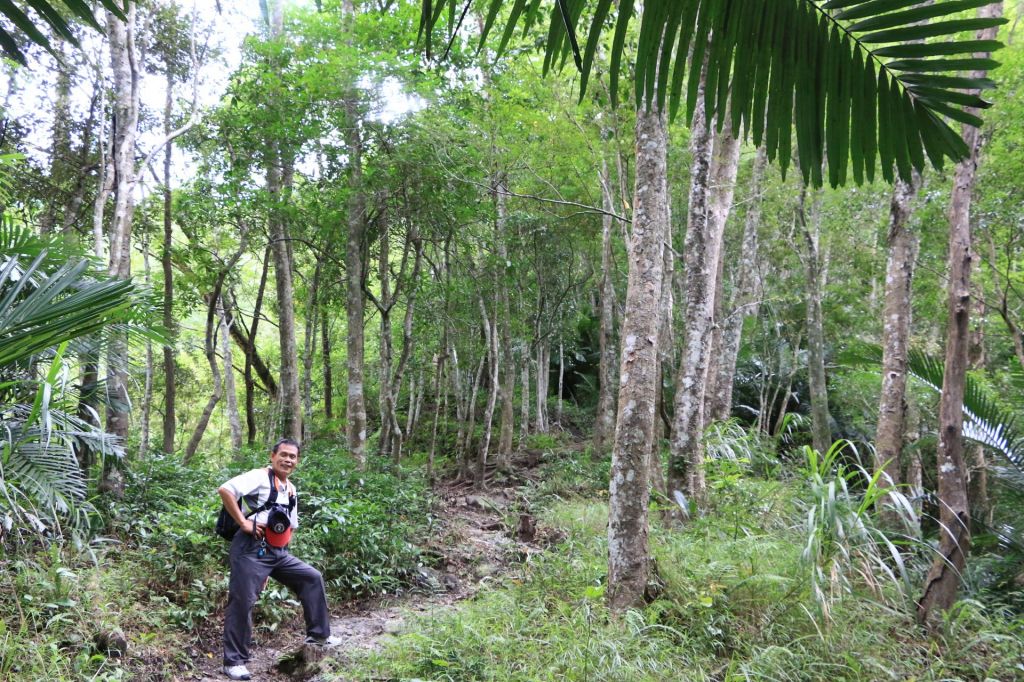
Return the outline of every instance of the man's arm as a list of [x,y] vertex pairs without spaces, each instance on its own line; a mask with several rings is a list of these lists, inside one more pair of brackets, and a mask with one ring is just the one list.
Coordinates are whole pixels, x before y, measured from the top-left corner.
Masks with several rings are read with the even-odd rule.
[[253,535],[258,539],[262,536],[262,528],[256,525],[252,520],[245,518],[232,491],[222,485],[218,490],[224,506],[228,513],[236,522],[242,531],[248,534]]

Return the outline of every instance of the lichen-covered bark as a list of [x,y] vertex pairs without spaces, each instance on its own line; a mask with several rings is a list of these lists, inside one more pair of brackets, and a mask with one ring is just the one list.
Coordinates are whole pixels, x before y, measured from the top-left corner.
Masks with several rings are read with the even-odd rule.
[[723,306],[723,318],[715,324],[719,331],[712,356],[714,376],[714,381],[709,382],[709,389],[713,392],[706,399],[707,419],[712,420],[724,420],[730,416],[736,363],[741,341],[743,322],[747,317],[757,317],[759,310],[760,274],[758,233],[760,225],[762,201],[762,187],[767,158],[766,149],[762,146],[757,151],[753,167],[748,196],[748,205],[740,247],[739,262],[734,275],[734,286],[728,303]]
[[648,516],[649,496],[649,459],[654,433],[659,311],[663,274],[663,242],[668,215],[667,166],[667,122],[664,115],[650,110],[639,110],[636,122],[636,163],[633,222],[628,251],[629,262],[625,312],[621,333],[621,355],[617,421],[610,476],[608,543],[609,563],[607,601],[611,610],[620,611],[642,602],[649,574]]
[[[130,247],[136,183],[135,154],[139,111],[138,70],[135,46],[135,2],[128,3],[127,21],[123,21],[107,12],[107,29],[114,86],[114,128],[112,138],[112,170],[114,205],[109,231],[109,274],[126,280],[130,275]],[[107,390],[110,401],[107,408],[107,431],[123,439],[127,437],[130,421],[127,362],[128,350],[127,337],[118,333],[109,345]],[[102,488],[119,493],[120,483],[114,482],[107,486],[105,474]]]
[[[970,518],[962,437],[964,388],[969,340],[970,284],[973,255],[971,240],[971,205],[981,144],[979,130],[966,124],[963,128],[963,137],[971,155],[956,165],[949,209],[948,316],[944,377],[939,409],[939,439],[936,457],[938,468],[938,491],[940,514],[940,539],[938,551],[926,578],[922,597],[918,604],[917,617],[921,623],[936,624],[939,620],[938,612],[948,610],[956,601],[960,579],[970,547]],[[979,9],[979,16],[1001,16],[1003,2],[997,2]],[[994,39],[996,28],[978,31],[978,39]],[[972,72],[972,78],[984,77],[986,72]]]
[[671,496],[677,491],[685,491],[693,502],[702,505],[705,495],[705,483],[701,437],[704,423],[704,391],[711,334],[714,288],[721,238],[709,216],[709,197],[713,136],[705,124],[706,116],[703,106],[703,74],[696,108],[691,127],[690,147],[691,157],[689,203],[684,249],[685,267],[684,287],[681,296],[685,308],[683,349],[676,380],[668,478],[668,489]]
[[[911,288],[917,251],[917,239],[907,225],[911,210],[911,203],[920,186],[920,178],[915,174],[913,182],[896,181],[890,204],[890,217],[888,233],[888,257],[884,296],[882,380],[875,443],[876,468],[884,467],[886,475],[879,479],[879,487],[898,486],[901,482],[900,453],[902,449],[906,407],[907,360],[911,323]],[[883,513],[892,521],[896,521],[891,511],[886,512],[883,504]]]

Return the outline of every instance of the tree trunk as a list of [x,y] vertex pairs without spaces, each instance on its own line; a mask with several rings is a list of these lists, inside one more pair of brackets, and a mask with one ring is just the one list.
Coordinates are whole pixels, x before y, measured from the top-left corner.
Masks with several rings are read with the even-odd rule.
[[500,392],[501,403],[500,434],[497,448],[498,466],[503,469],[508,468],[508,460],[512,450],[515,424],[514,398],[516,377],[513,355],[511,310],[508,287],[505,286],[505,274],[510,268],[506,243],[507,205],[506,199],[507,187],[506,177],[499,173],[492,193],[496,211],[495,234],[498,255],[497,286],[497,302],[496,313],[502,365]]
[[477,395],[482,382],[484,370],[487,363],[487,353],[485,352],[481,358],[474,377],[468,402],[464,409],[465,420],[464,441],[460,449],[462,464],[460,469],[459,478],[463,480],[469,480],[472,476],[470,465],[472,459],[476,416],[476,407]]
[[[973,442],[969,447],[966,458],[968,464],[968,497],[972,512],[984,525],[991,526],[993,509],[989,495],[987,471],[988,467],[984,447]],[[986,364],[985,339],[985,305],[982,289],[975,287],[974,309],[971,319],[968,347],[968,365],[971,370],[984,370]]]
[[[165,384],[162,451],[167,454],[173,453],[176,430],[176,365],[174,341],[177,327],[173,307],[174,299],[172,250],[173,246],[172,195],[170,185],[173,144],[168,142],[164,151],[163,176],[163,238],[161,260],[163,279],[163,299],[162,303],[163,323],[165,330],[173,341],[163,347],[163,367]],[[166,136],[170,134],[173,102],[173,73],[168,69],[166,88],[164,118],[164,128]]]
[[477,471],[475,479],[475,487],[479,490],[486,489],[486,481],[487,461],[492,431],[493,417],[499,389],[500,365],[497,332],[497,310],[493,318],[488,315],[484,301],[480,297],[479,305],[485,332],[485,337],[487,345],[487,363],[489,371],[489,390],[484,419],[484,432],[477,459]]
[[183,464],[188,466],[199,446],[213,412],[223,395],[223,385],[215,351],[215,310],[220,305],[219,286],[217,286],[214,294],[209,297],[205,341],[205,352],[213,380],[214,389],[203,410],[186,447],[184,455]]
[[[919,622],[935,625],[939,620],[937,611],[946,611],[955,603],[962,573],[970,547],[970,520],[962,442],[964,385],[967,360],[970,305],[970,282],[973,257],[971,242],[971,206],[981,145],[979,131],[972,126],[964,125],[962,133],[970,155],[956,165],[949,209],[948,318],[944,375],[939,410],[939,440],[936,455],[938,467],[938,493],[940,512],[940,540],[937,554],[926,578],[917,613]],[[980,16],[1001,16],[1002,1],[978,9]],[[997,28],[979,30],[977,37],[983,40],[994,39]],[[978,79],[987,75],[983,71],[971,73]]]
[[[347,374],[347,401],[346,408],[348,445],[351,454],[360,469],[365,469],[366,463],[367,420],[364,385],[364,336],[363,317],[364,313],[362,248],[366,228],[365,224],[366,202],[362,179],[362,157],[363,143],[360,128],[360,118],[354,91],[344,103],[347,120],[345,135],[346,145],[348,149],[351,193],[348,205],[348,231],[346,243],[346,262]],[[343,10],[347,17],[354,17],[354,7],[351,0],[343,0]]]
[[[112,137],[114,211],[110,228],[109,275],[123,279],[130,278],[130,258],[131,236],[136,181],[135,156],[139,110],[138,69],[135,47],[135,2],[127,2],[126,7],[127,21],[122,21],[110,13],[106,13],[107,29],[114,85],[114,115],[115,127]],[[106,430],[123,441],[127,439],[130,423],[130,400],[128,392],[128,343],[125,333],[117,333],[110,342],[108,352]],[[109,459],[104,461],[99,490],[119,498],[123,495],[123,480]]]
[[[284,147],[278,138],[267,138],[266,145],[268,154],[266,184],[270,202],[269,228],[274,266],[278,313],[279,344],[281,363],[280,371],[281,435],[301,442],[303,436],[301,395],[299,383],[298,358],[294,301],[294,265],[291,252],[289,228],[285,208],[290,198],[293,163],[292,152]],[[281,39],[283,33],[283,9],[280,1],[269,3],[269,27],[271,40]],[[280,71],[279,64],[272,64],[271,69]]]
[[304,340],[302,390],[304,438],[312,438],[312,418],[313,414],[312,385],[313,359],[316,347],[317,326],[319,321],[318,293],[323,262],[318,259],[315,267],[313,279],[308,294],[306,310],[306,324]]
[[621,331],[622,347],[617,419],[609,485],[608,570],[607,602],[612,611],[619,612],[642,603],[650,573],[650,558],[648,537],[649,465],[656,417],[654,407],[660,315],[658,309],[663,281],[663,242],[668,220],[667,155],[667,122],[664,114],[643,108],[636,115],[636,171],[633,224],[629,244],[629,266],[625,313]]
[[525,447],[526,441],[529,435],[530,415],[530,355],[528,345],[524,342],[521,347],[520,358],[521,363],[520,370],[521,395],[520,412],[520,447]]
[[752,172],[749,201],[739,255],[739,263],[734,276],[734,286],[727,307],[728,311],[716,326],[720,331],[712,356],[714,376],[713,391],[707,402],[709,420],[727,420],[731,414],[732,396],[737,359],[741,343],[744,320],[759,315],[760,278],[759,273],[759,232],[763,191],[762,187],[767,159],[765,147],[761,146],[757,151]]
[[615,206],[612,197],[611,181],[606,160],[602,160],[600,183],[602,191],[602,205],[606,213],[602,217],[602,249],[600,299],[599,342],[599,391],[594,433],[594,452],[596,456],[604,455],[608,442],[614,436],[615,416],[615,365],[614,310],[615,296],[613,274],[613,218],[610,214]]
[[[882,345],[882,381],[875,444],[875,469],[884,468],[886,474],[879,478],[879,487],[899,486],[901,482],[900,455],[903,443],[906,408],[907,363],[911,325],[911,289],[917,251],[917,239],[907,225],[911,211],[911,203],[920,186],[920,177],[915,173],[912,183],[896,180],[890,205],[890,220],[887,240],[888,258],[885,284]],[[892,526],[900,519],[889,504],[882,504],[883,518]]]
[[824,454],[832,444],[825,367],[825,349],[822,307],[822,261],[819,248],[820,228],[820,196],[816,195],[809,221],[806,212],[806,185],[801,190],[796,219],[801,229],[805,248],[804,261],[806,272],[806,315],[808,358],[808,385],[810,397],[812,424],[811,428],[813,448]]
[[549,428],[547,410],[549,382],[550,350],[545,337],[540,333],[539,311],[535,334],[536,344],[536,384],[537,388],[536,395],[536,432],[541,433],[547,433]]
[[237,456],[240,452],[243,444],[243,436],[235,382],[229,329],[230,325],[226,312],[226,306],[222,298],[218,305],[219,327],[224,369],[224,383],[223,387],[226,398],[226,403],[230,434],[232,452]]
[[441,414],[445,414],[447,423],[447,412],[446,412],[448,392],[445,388],[445,367],[448,354],[448,338],[447,329],[445,329],[444,336],[435,359],[435,370],[433,391],[435,397],[434,414],[431,437],[431,441],[427,465],[427,480],[432,487],[435,482],[435,462],[438,428]]
[[[61,202],[55,198],[65,191],[64,183],[68,178],[68,168],[71,152],[71,134],[70,125],[73,121],[70,107],[71,75],[69,66],[58,61],[56,65],[56,81],[54,89],[54,98],[50,158],[50,166],[48,178],[50,200],[46,202],[39,220],[39,229],[41,236],[53,232],[57,218],[57,209]],[[51,39],[51,43],[62,58],[66,58],[65,41],[61,38]]]
[[[326,420],[329,422],[333,419],[333,384],[332,361],[332,352],[330,328],[329,321],[325,314],[320,325],[322,342],[321,349],[323,378],[324,410]],[[321,309],[323,309],[325,304],[320,302]]]
[[[112,137],[114,211],[109,233],[109,274],[125,280],[130,276],[130,250],[135,188],[137,180],[134,162],[139,110],[138,73],[135,46],[135,3],[130,1],[127,5],[128,22],[123,21],[107,12],[107,28],[114,85],[114,114],[115,128]],[[111,344],[107,389],[111,399],[107,412],[107,430],[123,440],[127,437],[130,417],[127,387],[127,339],[120,335]]]
[[[711,284],[712,298],[710,336],[706,352],[708,366],[705,371],[705,379],[702,383],[703,403],[703,420],[705,424],[716,418],[711,409],[718,393],[717,382],[720,372],[723,325],[725,251],[723,244],[726,225],[731,214],[740,157],[741,140],[731,134],[731,128],[727,126],[722,132],[715,135],[714,149],[711,163],[708,211],[709,232],[717,235],[718,247]],[[726,409],[726,419],[730,405]]]
[[[141,459],[148,455],[150,447],[150,425],[153,397],[153,387],[154,357],[152,340],[147,338],[146,343],[143,398],[140,422],[140,436],[139,455]],[[147,288],[151,287],[151,272],[149,256],[149,236],[147,231],[143,248],[144,280]]]
[[245,353],[244,379],[246,392],[246,415],[248,442],[251,446],[257,442],[258,430],[255,412],[255,387],[252,373],[254,368],[266,385],[272,399],[276,399],[277,392],[276,383],[257,352],[256,343],[258,328],[262,313],[262,305],[265,293],[271,256],[271,247],[269,243],[265,249],[260,281],[254,306],[253,319],[246,338],[239,324],[232,324],[229,318],[229,329],[232,335],[240,345]]
[[676,381],[668,479],[669,494],[685,490],[696,507],[703,508],[706,492],[702,442],[704,397],[703,390],[708,364],[708,345],[710,341],[715,277],[721,238],[709,215],[712,147],[712,135],[705,123],[704,96],[704,82],[706,74],[702,74],[697,106],[691,126],[690,148],[691,156],[689,201],[685,244],[685,290],[681,293],[685,309],[684,323],[685,338]]

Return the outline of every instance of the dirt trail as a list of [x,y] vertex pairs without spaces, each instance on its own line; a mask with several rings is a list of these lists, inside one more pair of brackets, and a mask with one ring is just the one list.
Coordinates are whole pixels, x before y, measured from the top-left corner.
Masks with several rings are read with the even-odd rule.
[[[493,488],[479,495],[464,485],[450,484],[435,490],[438,497],[438,531],[423,550],[436,568],[421,568],[413,586],[401,595],[332,606],[332,633],[344,640],[338,648],[330,650],[329,656],[342,660],[350,652],[377,648],[406,629],[406,622],[410,617],[441,612],[470,597],[489,581],[504,573],[508,564],[521,562],[528,555],[543,550],[534,543],[536,530],[531,516],[523,514],[511,529],[504,523],[516,506],[517,487]],[[305,678],[286,674],[276,667],[282,656],[301,648],[303,618],[299,615],[291,622],[282,624],[279,631],[270,635],[258,632],[248,667],[255,681],[288,682]],[[219,682],[228,679],[221,673],[221,655],[219,639],[212,639],[211,643],[193,653],[198,669],[177,679]],[[521,482],[532,478],[530,470],[537,464],[537,457],[524,456],[517,464],[516,479]]]

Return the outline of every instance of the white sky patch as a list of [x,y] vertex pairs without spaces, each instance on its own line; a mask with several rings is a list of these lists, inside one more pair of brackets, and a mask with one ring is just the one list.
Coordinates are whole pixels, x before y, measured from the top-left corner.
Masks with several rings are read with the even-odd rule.
[[[221,53],[217,61],[209,61],[201,66],[197,102],[200,113],[218,105],[233,74],[241,64],[243,40],[258,31],[263,20],[258,0],[220,0],[221,13],[217,12],[215,3],[208,0],[178,0],[181,16],[187,20],[195,10],[198,14],[198,33],[209,33],[208,46]],[[7,117],[24,123],[31,131],[25,141],[27,154],[40,165],[47,165],[52,138],[52,114],[54,101],[55,65],[52,58],[40,49],[34,49],[29,58],[29,67],[12,72],[4,69],[0,74],[0,94]],[[82,48],[75,56],[75,61],[87,64],[77,68],[72,84],[71,103],[72,115],[76,121],[86,120],[95,79],[91,76],[100,67],[105,78],[109,79],[109,57],[101,36],[95,31],[82,29]],[[387,76],[377,83],[368,76],[359,83],[375,103],[370,113],[370,119],[390,125],[427,106],[427,101],[417,95],[405,92],[399,79]],[[140,79],[140,98],[145,116],[161,118],[165,99],[165,81],[162,75],[142,72]],[[172,169],[172,184],[179,186],[194,177],[195,162],[176,147]],[[162,124],[156,123],[147,131],[139,131],[139,162],[163,141]],[[176,115],[181,115],[191,104],[192,80],[175,86]],[[151,172],[145,170],[140,177],[139,192],[144,195],[153,187],[154,179]],[[315,0],[285,0],[286,6],[313,7]],[[315,173],[308,158],[299,161],[299,171]],[[154,167],[162,163],[162,151],[154,160]]]

